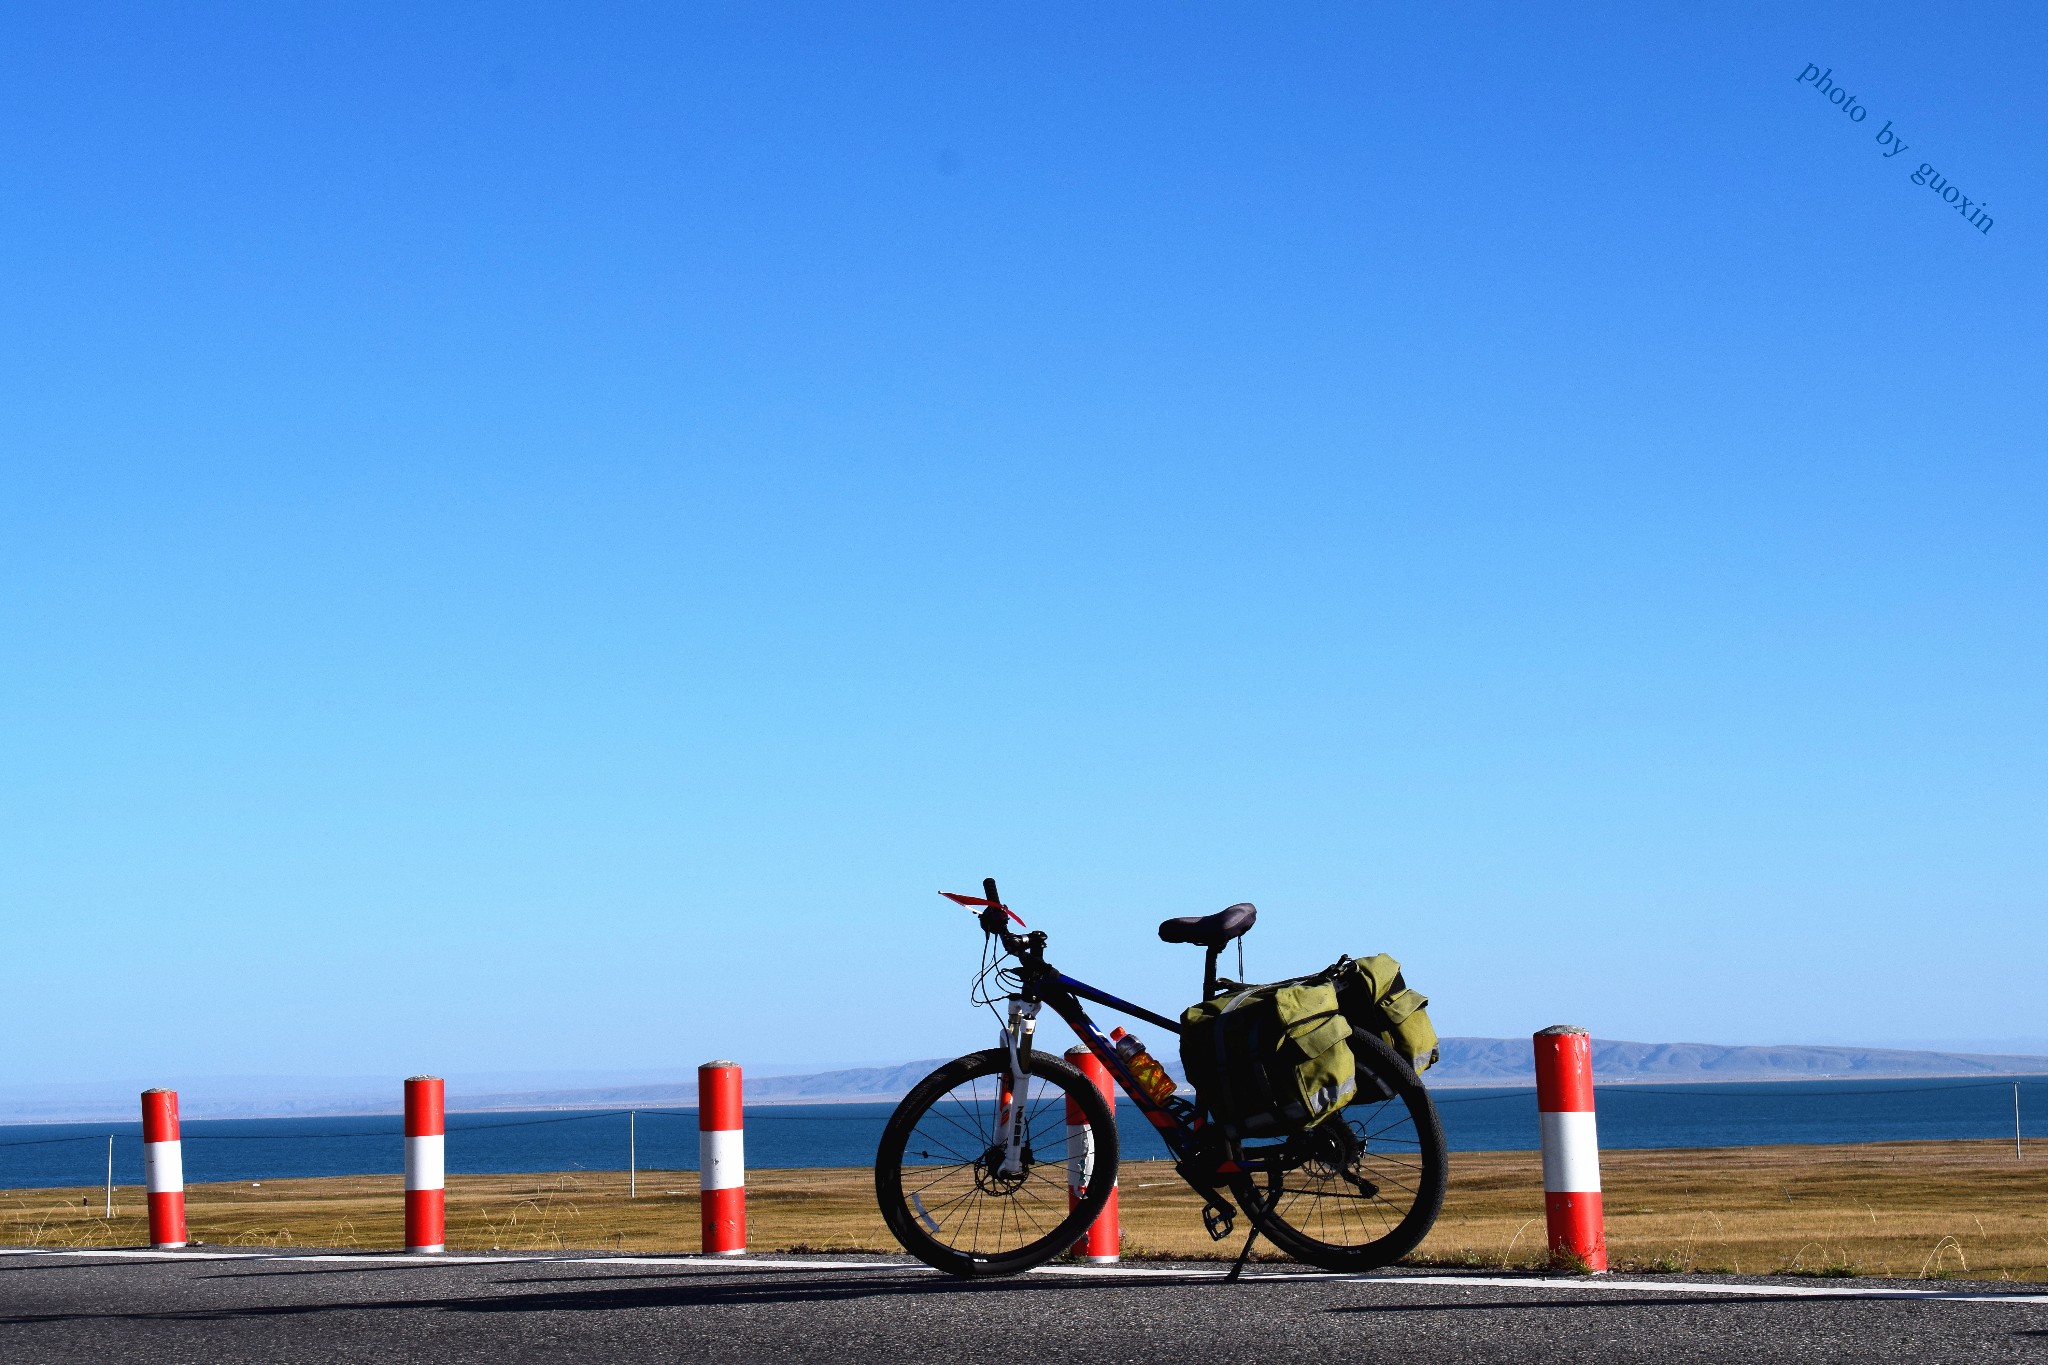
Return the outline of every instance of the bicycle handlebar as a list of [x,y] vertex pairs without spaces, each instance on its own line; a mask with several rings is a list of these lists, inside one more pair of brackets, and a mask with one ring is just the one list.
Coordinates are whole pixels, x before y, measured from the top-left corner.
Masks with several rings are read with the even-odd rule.
[[940,895],[966,908],[979,907],[975,917],[985,934],[998,939],[1004,949],[1032,967],[1043,967],[1043,950],[1048,938],[1043,931],[1033,931],[1020,935],[1009,931],[1008,921],[1014,920],[1020,928],[1026,927],[1024,920],[1002,903],[995,880],[986,877],[983,882],[984,898],[976,898],[956,893],[941,891]]
[[1014,920],[1021,929],[1026,923],[1002,902],[994,878],[985,878],[983,882],[984,897],[979,899],[949,892],[940,892],[942,896],[968,908],[979,907],[976,917],[985,934],[998,939],[1006,951],[1031,964],[1042,965],[1042,952],[1047,937],[1041,930],[1020,935],[1010,932],[1009,921]]

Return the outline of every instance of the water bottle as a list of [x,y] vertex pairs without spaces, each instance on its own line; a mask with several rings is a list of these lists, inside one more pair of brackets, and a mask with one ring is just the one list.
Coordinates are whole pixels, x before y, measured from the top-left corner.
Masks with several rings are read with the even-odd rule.
[[1112,1030],[1111,1039],[1118,1057],[1123,1061],[1143,1092],[1156,1104],[1164,1104],[1177,1090],[1177,1084],[1158,1062],[1147,1053],[1140,1039],[1120,1027]]

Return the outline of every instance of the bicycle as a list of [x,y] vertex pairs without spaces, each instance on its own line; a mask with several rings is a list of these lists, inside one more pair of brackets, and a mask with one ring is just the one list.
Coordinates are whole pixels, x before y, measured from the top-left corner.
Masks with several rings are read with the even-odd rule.
[[[1447,1177],[1445,1144],[1434,1103],[1412,1067],[1376,1036],[1354,1033],[1360,1098],[1306,1133],[1268,1139],[1233,1139],[1202,1110],[1200,1096],[1151,1098],[1081,1003],[1088,1000],[1178,1035],[1179,1023],[1061,973],[1045,960],[1047,933],[1028,930],[987,878],[982,898],[940,893],[976,912],[986,939],[975,1000],[990,1007],[1007,998],[1007,1016],[998,1046],[946,1062],[913,1088],[892,1114],[877,1149],[876,1190],[884,1220],[906,1251],[955,1277],[1020,1274],[1070,1249],[1103,1210],[1115,1185],[1120,1151],[1111,1103],[1075,1065],[1032,1047],[1037,1017],[1046,1004],[1069,1024],[1166,1144],[1179,1176],[1203,1198],[1203,1223],[1214,1241],[1230,1236],[1239,1208],[1252,1222],[1240,1268],[1258,1234],[1297,1260],[1349,1273],[1388,1265],[1419,1245],[1440,1211]],[[1247,903],[1210,915],[1166,920],[1160,939],[1205,947],[1204,999],[1245,985],[1216,976],[1219,953],[1251,928],[1257,911]]]

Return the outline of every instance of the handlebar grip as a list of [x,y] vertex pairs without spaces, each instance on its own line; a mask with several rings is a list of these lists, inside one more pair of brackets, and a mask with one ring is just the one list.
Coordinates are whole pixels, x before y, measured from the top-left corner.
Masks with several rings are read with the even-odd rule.
[[985,878],[983,884],[985,896],[992,908],[1001,908],[1001,903],[997,888],[997,884],[993,878]]

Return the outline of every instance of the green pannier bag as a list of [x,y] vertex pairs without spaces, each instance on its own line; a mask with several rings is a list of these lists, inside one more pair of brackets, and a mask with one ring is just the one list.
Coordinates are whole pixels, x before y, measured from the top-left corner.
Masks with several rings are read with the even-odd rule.
[[1357,1094],[1355,1064],[1348,1041],[1353,1028],[1342,1012],[1336,987],[1327,981],[1306,980],[1243,988],[1190,1007],[1182,1014],[1181,1056],[1188,1077],[1211,1115],[1231,1137],[1283,1135],[1307,1130],[1342,1109]]
[[1398,960],[1381,953],[1362,960],[1344,957],[1319,977],[1334,984],[1343,1014],[1357,1032],[1378,1036],[1421,1073],[1438,1059],[1438,1036],[1427,1014],[1428,999],[1405,984]]

